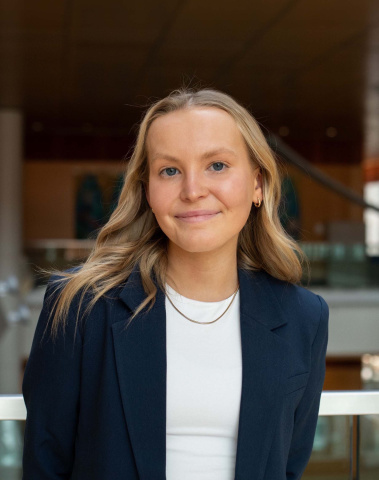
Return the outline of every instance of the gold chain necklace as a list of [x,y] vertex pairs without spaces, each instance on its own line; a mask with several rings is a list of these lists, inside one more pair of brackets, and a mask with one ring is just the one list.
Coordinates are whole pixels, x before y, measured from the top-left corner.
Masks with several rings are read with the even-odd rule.
[[200,322],[192,319],[188,317],[177,308],[174,304],[166,291],[165,292],[167,298],[175,310],[185,318],[190,321],[194,323],[196,323],[204,325],[211,324],[217,321],[222,317],[224,316],[231,306],[237,294],[239,289],[239,285],[238,285],[236,290],[233,295],[233,297],[231,301],[224,312],[218,317],[214,320],[209,322]]

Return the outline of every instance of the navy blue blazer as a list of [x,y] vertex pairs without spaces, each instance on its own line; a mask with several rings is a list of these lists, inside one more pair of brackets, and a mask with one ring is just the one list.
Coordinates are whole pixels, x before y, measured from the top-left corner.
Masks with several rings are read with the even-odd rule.
[[[125,323],[145,296],[139,273],[136,269],[125,284],[111,290],[96,303],[85,323],[79,326],[75,336],[75,325],[78,303],[75,299],[70,306],[65,337],[61,333],[55,343],[47,336],[43,337],[49,310],[47,299],[52,290],[49,282],[23,381],[23,392],[27,409],[23,463],[23,480],[164,480],[166,461],[166,322],[164,293],[159,289],[154,308],[134,318],[126,330]],[[263,271],[249,272],[239,270],[240,294],[240,317],[243,373],[235,472],[235,480],[277,480],[300,479],[311,454],[325,372],[325,358],[327,343],[329,309],[323,298],[302,287],[278,280]]]

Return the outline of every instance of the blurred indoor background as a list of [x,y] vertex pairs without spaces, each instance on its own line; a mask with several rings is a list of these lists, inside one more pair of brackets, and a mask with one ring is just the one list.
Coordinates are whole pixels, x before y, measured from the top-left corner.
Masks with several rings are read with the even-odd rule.
[[[85,260],[99,228],[107,221],[118,199],[128,154],[134,143],[137,126],[148,103],[183,85],[210,87],[226,91],[246,106],[257,119],[280,161],[283,174],[282,222],[288,233],[300,242],[311,263],[310,275],[304,274],[304,285],[323,296],[330,306],[330,329],[324,390],[379,390],[379,0],[237,0],[233,2],[209,0],[149,0],[138,2],[130,0],[0,0],[0,394],[20,394],[22,377],[42,303],[46,279],[36,273],[36,267],[68,268]],[[303,478],[324,479],[379,479],[379,415],[364,415],[359,425],[360,440],[356,438],[357,418],[345,416],[320,416],[311,461]],[[23,422],[5,421],[0,422],[0,480],[20,479]]]

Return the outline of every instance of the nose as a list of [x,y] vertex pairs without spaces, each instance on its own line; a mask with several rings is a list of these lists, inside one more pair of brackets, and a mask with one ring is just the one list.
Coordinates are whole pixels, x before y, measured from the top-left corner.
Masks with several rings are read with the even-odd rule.
[[206,179],[202,173],[193,171],[185,174],[183,177],[181,193],[181,199],[184,201],[196,202],[199,199],[207,196],[209,191]]

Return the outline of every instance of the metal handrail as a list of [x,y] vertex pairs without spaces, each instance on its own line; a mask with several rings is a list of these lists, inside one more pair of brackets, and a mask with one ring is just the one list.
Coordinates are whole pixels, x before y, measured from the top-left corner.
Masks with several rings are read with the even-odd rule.
[[23,395],[19,394],[15,394],[13,395],[0,395],[0,420],[26,420],[26,409],[23,397]]
[[379,212],[379,206],[366,202],[363,197],[352,189],[343,184],[329,175],[326,174],[306,159],[282,140],[277,135],[270,133],[267,138],[267,142],[273,151],[285,159],[285,160],[299,169],[308,176],[309,176],[327,188],[333,191],[337,194],[347,199],[351,202],[364,208],[368,208],[373,210]]
[[364,391],[360,390],[358,391],[323,391],[321,397],[319,412],[319,416],[350,415],[379,415],[379,390]]
[[[379,415],[379,390],[373,390],[371,391],[323,391],[321,397],[319,416],[348,415]],[[0,420],[26,420],[26,409],[23,397],[20,393],[15,395],[0,395]]]

